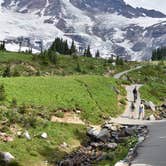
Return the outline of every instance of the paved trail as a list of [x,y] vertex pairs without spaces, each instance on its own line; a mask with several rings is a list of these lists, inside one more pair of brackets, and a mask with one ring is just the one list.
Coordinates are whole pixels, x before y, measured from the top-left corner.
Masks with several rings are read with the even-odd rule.
[[[111,120],[114,122],[122,124],[133,124],[144,125],[148,125],[149,130],[149,134],[148,137],[144,143],[138,149],[138,154],[135,160],[133,161],[131,166],[166,166],[166,122],[165,120],[161,121],[149,121],[133,119],[130,119],[130,105],[132,100],[133,102],[133,96],[132,92],[134,87],[137,86],[138,90],[142,85],[132,84],[134,85],[126,86],[127,96],[127,106],[125,112],[119,117]],[[134,70],[141,68],[141,66],[138,67],[121,73],[116,74],[114,77],[115,78],[119,79],[122,75]],[[136,103],[136,107],[138,108],[141,99],[140,98],[140,94],[138,94],[138,99]],[[137,119],[138,115],[138,109],[136,109],[135,112],[135,116]]]

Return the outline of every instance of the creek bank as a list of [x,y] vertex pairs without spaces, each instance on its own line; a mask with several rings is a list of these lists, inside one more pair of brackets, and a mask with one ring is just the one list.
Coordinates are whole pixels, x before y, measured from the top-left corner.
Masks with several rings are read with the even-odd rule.
[[110,152],[115,152],[117,148],[121,145],[128,146],[129,148],[129,152],[126,158],[125,157],[126,162],[130,163],[133,158],[135,157],[136,153],[136,148],[138,145],[138,143],[142,142],[145,138],[148,132],[148,130],[146,126],[131,125],[120,125],[115,123],[109,122],[108,122],[99,128],[95,128],[95,127],[88,128],[87,133],[88,139],[86,143],[79,149],[72,153],[66,156],[63,160],[56,164],[59,166],[72,166],[76,165],[85,166],[89,166],[100,163],[101,162],[109,159],[111,164],[112,160],[113,160],[111,155],[109,156]]

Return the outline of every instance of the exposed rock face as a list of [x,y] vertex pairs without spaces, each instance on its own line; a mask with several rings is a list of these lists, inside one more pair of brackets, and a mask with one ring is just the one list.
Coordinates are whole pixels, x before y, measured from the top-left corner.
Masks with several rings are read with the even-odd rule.
[[[57,36],[67,39],[74,39],[80,47],[85,47],[90,44],[93,52],[99,49],[104,57],[110,56],[113,53],[127,59],[138,60],[148,60],[151,56],[151,49],[165,44],[166,40],[166,15],[160,12],[153,10],[149,10],[142,8],[135,8],[127,4],[122,0],[73,0],[10,0],[6,0],[2,5],[4,9],[7,9],[16,13],[21,13],[21,15],[17,15],[13,14],[14,26],[21,28],[19,31],[20,36],[29,37],[33,39],[36,38],[40,38],[44,40],[47,45]],[[20,20],[20,16],[25,15],[25,20],[30,15],[34,14],[40,17],[42,22],[40,22],[41,26],[46,26],[46,29],[40,34],[41,29],[35,28],[40,25],[35,21],[25,26],[19,25],[19,21],[15,26],[15,20],[18,16],[18,20]],[[3,30],[5,38],[11,38],[13,34],[8,27],[8,23],[4,23],[7,24]]]

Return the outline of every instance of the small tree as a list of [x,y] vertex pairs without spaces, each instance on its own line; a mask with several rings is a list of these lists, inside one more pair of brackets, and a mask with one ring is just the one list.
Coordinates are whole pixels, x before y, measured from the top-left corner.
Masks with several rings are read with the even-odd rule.
[[92,57],[92,55],[90,49],[90,44],[86,50],[85,48],[84,56],[88,57]]
[[0,87],[0,101],[6,100],[5,99],[6,97],[5,88],[3,84],[1,84]]
[[74,41],[73,39],[70,50],[70,55],[75,54],[77,52],[76,47]]
[[79,62],[77,61],[76,71],[79,72],[81,72],[81,68]]
[[100,57],[100,53],[98,49],[95,55],[96,58],[99,58]]
[[124,65],[124,63],[123,59],[118,56],[117,55],[116,61],[116,65]]

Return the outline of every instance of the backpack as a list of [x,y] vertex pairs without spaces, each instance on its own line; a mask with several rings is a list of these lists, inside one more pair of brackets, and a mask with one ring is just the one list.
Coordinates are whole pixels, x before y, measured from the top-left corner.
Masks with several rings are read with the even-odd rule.
[[132,110],[133,109],[135,109],[135,106],[133,102],[131,105]]

